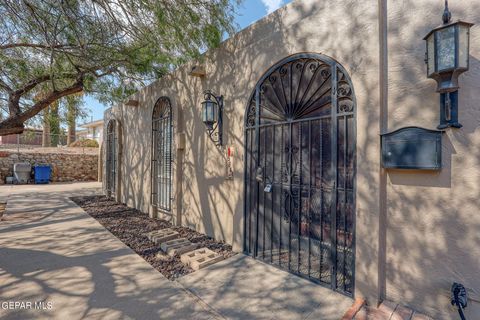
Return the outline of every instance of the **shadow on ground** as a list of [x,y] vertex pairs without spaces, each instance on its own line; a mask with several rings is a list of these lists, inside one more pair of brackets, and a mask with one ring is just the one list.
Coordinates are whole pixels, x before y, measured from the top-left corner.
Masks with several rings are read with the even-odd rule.
[[[0,301],[32,302],[32,308],[9,310],[4,308],[0,309],[0,319],[105,319],[122,319],[126,318],[141,319],[175,318],[182,319],[211,319],[215,315],[208,311],[179,285],[166,279],[139,256],[117,239],[92,218],[68,199],[69,196],[94,194],[99,191],[99,184],[93,183],[59,185],[0,187],[0,194],[8,199],[7,212],[0,226]],[[35,302],[52,302],[52,309],[44,304],[45,309],[35,309]]]

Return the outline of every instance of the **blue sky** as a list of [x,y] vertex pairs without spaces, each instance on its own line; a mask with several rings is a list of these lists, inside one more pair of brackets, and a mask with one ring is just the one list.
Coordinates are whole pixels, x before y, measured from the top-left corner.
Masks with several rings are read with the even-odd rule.
[[[292,1],[293,0],[243,0],[238,10],[238,14],[235,20],[238,25],[239,31],[268,14],[274,11],[280,7]],[[89,115],[86,121],[97,120],[103,118],[103,112],[108,106],[99,103],[98,101],[91,97],[87,96],[84,99],[86,107],[90,110]]]

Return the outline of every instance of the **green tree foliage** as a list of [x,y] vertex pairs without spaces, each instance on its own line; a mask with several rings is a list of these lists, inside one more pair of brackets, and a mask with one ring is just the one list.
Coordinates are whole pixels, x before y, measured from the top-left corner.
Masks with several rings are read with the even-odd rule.
[[[0,135],[22,133],[25,122],[62,97],[82,92],[94,95],[103,102],[117,101],[132,93],[140,86],[160,77],[180,63],[197,56],[205,49],[217,46],[225,33],[232,33],[234,3],[228,0],[34,0],[2,0],[0,4],[0,112]],[[42,90],[42,99],[36,99],[38,90]]]

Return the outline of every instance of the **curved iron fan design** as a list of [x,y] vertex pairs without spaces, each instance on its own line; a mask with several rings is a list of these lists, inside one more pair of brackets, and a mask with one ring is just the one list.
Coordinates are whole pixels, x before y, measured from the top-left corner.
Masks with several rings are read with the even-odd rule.
[[[331,98],[332,92],[331,69],[330,65],[320,60],[312,58],[304,58],[288,62],[280,66],[269,74],[258,86],[259,92],[259,120],[260,124],[275,122],[281,122],[330,114]],[[250,102],[249,109],[247,115],[247,126],[254,126],[256,117],[256,97],[254,96]]]
[[344,113],[353,112],[354,110],[353,91],[352,93],[351,85],[347,76],[341,71],[337,69],[337,90],[338,108],[337,113]]
[[169,98],[165,97],[160,97],[155,104],[154,107],[153,111],[152,116],[153,119],[157,119],[169,117],[171,113],[171,104]]

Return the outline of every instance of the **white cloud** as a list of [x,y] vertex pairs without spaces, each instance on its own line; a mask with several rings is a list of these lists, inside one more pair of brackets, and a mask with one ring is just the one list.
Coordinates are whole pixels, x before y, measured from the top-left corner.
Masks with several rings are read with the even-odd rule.
[[274,11],[279,8],[283,4],[283,0],[261,0],[262,2],[265,6],[267,10],[267,13],[270,13]]

